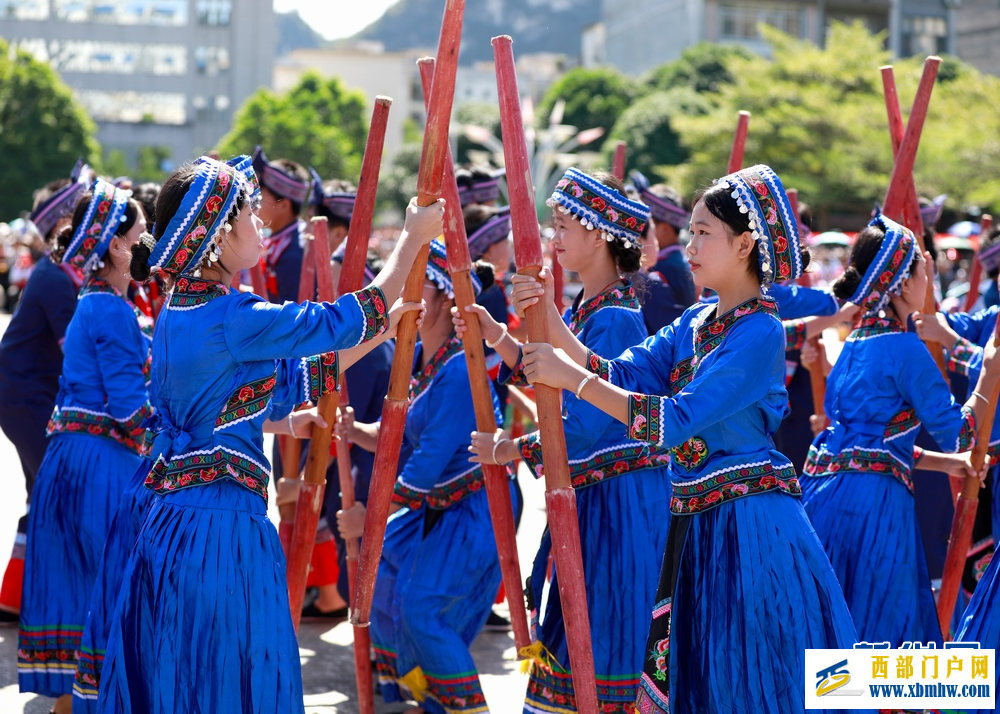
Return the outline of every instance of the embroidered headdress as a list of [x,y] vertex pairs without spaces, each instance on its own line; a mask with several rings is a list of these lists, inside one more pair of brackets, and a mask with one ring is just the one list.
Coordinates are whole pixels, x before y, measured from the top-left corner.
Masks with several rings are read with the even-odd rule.
[[250,157],[243,155],[224,163],[204,156],[195,161],[196,173],[177,211],[168,224],[160,238],[151,247],[149,266],[174,276],[199,271],[207,251],[213,246],[221,231],[229,232],[233,229],[227,221],[241,196],[252,206],[260,201],[260,191]]
[[286,198],[299,205],[305,204],[312,191],[312,181],[304,181],[273,163],[268,161],[262,147],[257,146],[253,158],[253,168],[257,175],[261,186],[266,188],[280,198]]
[[739,171],[719,179],[716,184],[733,189],[732,195],[742,213],[747,214],[752,235],[759,245],[760,267],[764,277],[764,285],[795,279],[801,276],[804,270],[797,219],[779,177],[767,165],[756,165]]
[[891,297],[898,294],[903,281],[910,276],[910,271],[917,248],[917,243],[912,232],[881,214],[877,214],[869,224],[882,229],[885,235],[878,252],[865,272],[857,289],[848,301],[859,306],[862,314],[876,314],[885,308]]
[[608,242],[616,239],[627,247],[638,247],[642,233],[649,219],[650,210],[645,204],[627,199],[614,189],[606,186],[597,180],[576,168],[570,168],[558,182],[553,193],[546,203],[549,207],[571,216],[590,230],[599,229]]
[[483,224],[468,236],[470,254],[473,260],[479,260],[491,246],[508,238],[511,230],[511,223],[510,206],[500,208]]
[[310,168],[312,176],[312,185],[311,206],[322,206],[330,215],[349,223],[352,217],[356,199],[356,192],[329,192],[324,189],[322,179],[315,170]]
[[[448,298],[454,298],[454,286],[449,272],[445,245],[439,240],[433,240],[430,244],[430,249],[426,271],[426,278],[440,289],[445,292]],[[474,292],[478,297],[482,288],[481,283],[474,271],[470,271]]]
[[979,235],[980,247],[977,256],[984,270],[988,273],[992,272],[1000,268],[1000,235],[990,241],[990,233]]
[[658,196],[650,190],[650,182],[643,174],[636,170],[631,172],[630,177],[641,199],[650,209],[652,217],[655,221],[669,224],[678,230],[686,229],[690,222],[691,213],[667,198]]
[[120,189],[105,181],[97,178],[91,186],[92,198],[83,218],[71,237],[70,242],[63,255],[63,262],[86,272],[99,268],[112,240],[125,217],[126,209],[131,192]]
[[501,169],[491,174],[488,178],[475,178],[467,185],[460,184],[458,190],[460,202],[462,208],[474,203],[485,203],[498,200],[500,196],[500,180],[505,174],[505,169]]
[[70,176],[70,183],[56,191],[36,207],[30,215],[30,219],[42,236],[46,238],[56,225],[60,219],[72,212],[79,198],[83,194],[91,180],[91,169],[79,159]]
[[929,205],[923,206],[920,209],[921,218],[925,228],[935,228],[940,219],[948,196],[943,194],[936,197]]

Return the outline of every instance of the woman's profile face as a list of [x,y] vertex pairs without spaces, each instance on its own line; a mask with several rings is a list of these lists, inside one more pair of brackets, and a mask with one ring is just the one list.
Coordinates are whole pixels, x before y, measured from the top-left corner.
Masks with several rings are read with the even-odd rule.
[[228,240],[224,241],[220,261],[226,268],[234,273],[246,269],[250,269],[259,262],[262,245],[262,236],[263,222],[255,210],[245,206],[240,212],[238,218],[231,223],[233,229],[228,235]]

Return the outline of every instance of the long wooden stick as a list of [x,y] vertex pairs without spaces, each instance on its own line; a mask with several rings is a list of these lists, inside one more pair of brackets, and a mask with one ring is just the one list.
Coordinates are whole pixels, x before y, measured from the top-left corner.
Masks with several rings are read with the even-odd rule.
[[[977,511],[980,486],[979,478],[969,475],[964,480],[955,508],[951,532],[943,570],[941,588],[937,604],[939,623],[944,638],[949,639],[950,624],[955,606],[972,539],[972,533]],[[976,472],[983,468],[988,452],[996,412],[995,408],[989,408],[978,427],[977,440],[972,456],[972,464]],[[998,382],[989,396],[989,404],[996,404],[1000,394],[1000,382]],[[993,346],[1000,346],[1000,319],[994,329]]]
[[[973,255],[973,264],[969,282],[969,288],[964,305],[964,311],[968,313],[972,311],[979,297],[979,285],[982,278],[983,268],[975,252]],[[980,249],[992,227],[992,217],[986,214],[981,217],[980,225],[979,242]]]
[[[561,415],[560,391],[544,385],[535,385],[544,465],[547,510],[567,639],[577,711],[583,714],[597,714],[598,706],[576,497],[571,483],[566,444]],[[514,239],[515,261],[519,274],[537,276],[543,264],[542,249],[527,151],[511,38],[503,35],[492,39],[494,52]],[[544,305],[535,305],[525,311],[528,339],[533,342],[550,342]]]
[[[507,596],[515,642],[518,652],[531,645],[526,609],[521,594],[523,589],[517,548],[515,524],[507,470],[504,466],[483,464],[484,479],[503,582]],[[472,264],[450,149],[449,149],[443,184],[443,196],[446,202],[445,215],[445,241],[450,274],[454,288],[456,305],[463,307],[476,303],[471,274]],[[493,435],[497,427],[479,320],[470,320],[462,341],[466,359],[475,413],[477,431]],[[418,60],[425,96],[428,100],[434,72],[434,61],[431,57]]]
[[616,145],[613,160],[613,173],[619,180],[625,180],[626,162],[626,157],[627,145],[625,141],[618,141]]
[[739,171],[743,166],[746,142],[748,131],[748,126],[751,115],[749,111],[743,110],[739,112],[737,126],[730,154],[727,173],[730,174]]
[[[922,252],[926,250],[922,218],[920,214],[913,179],[913,167],[936,76],[941,59],[928,56],[911,112],[904,131],[899,101],[892,66],[881,67],[890,132],[895,160],[894,168],[882,208],[883,213],[891,219],[901,223],[914,232]],[[933,289],[933,266],[928,266],[928,281],[924,309],[926,314],[933,314],[937,309]],[[947,379],[947,370],[941,345],[935,342],[924,341],[943,376]]]
[[[395,481],[409,401],[409,388],[417,332],[416,325],[417,313],[412,312],[403,316],[398,328],[389,388],[383,410],[375,457],[359,560],[357,590],[353,599],[351,622],[356,625],[368,626],[375,583]],[[449,131],[465,5],[465,0],[447,0],[437,54],[437,66],[430,100],[418,178],[418,205],[431,206],[440,196],[449,137]],[[418,303],[422,298],[429,247],[425,246],[418,254],[404,287],[403,299]]]

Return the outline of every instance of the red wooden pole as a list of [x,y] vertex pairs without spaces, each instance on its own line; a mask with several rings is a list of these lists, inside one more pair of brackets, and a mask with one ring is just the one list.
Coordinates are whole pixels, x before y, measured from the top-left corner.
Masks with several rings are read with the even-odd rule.
[[[506,467],[483,464],[484,479],[504,586],[507,596],[516,647],[519,652],[531,644],[526,611],[521,593],[523,589],[517,548],[514,516]],[[443,196],[446,202],[444,226],[445,241],[450,273],[454,287],[456,305],[464,307],[475,303],[475,295],[471,277],[472,264],[451,154],[449,149],[443,182]],[[493,434],[497,428],[479,321],[471,320],[463,337],[463,344],[473,399],[477,430],[483,433]],[[418,60],[425,98],[429,98],[434,71],[434,61],[431,57]]]
[[[973,255],[973,264],[969,284],[969,288],[964,305],[964,312],[971,312],[979,297],[979,287],[982,277],[983,268],[975,252]],[[979,243],[980,249],[992,227],[992,217],[985,213],[981,218],[980,224]]]
[[744,110],[739,112],[738,117],[738,121],[729,159],[727,173],[731,174],[738,171],[743,167],[745,148],[748,130],[748,126],[751,115],[749,111]]
[[257,265],[250,269],[251,284],[253,293],[262,298],[267,299],[266,282],[261,260]]
[[613,173],[618,179],[623,180],[625,179],[626,164],[626,155],[627,145],[625,141],[618,141],[615,148],[613,163]]
[[551,268],[553,276],[553,296],[555,304],[560,313],[564,310],[564,289],[565,281],[563,269],[556,256],[550,252],[551,264]]
[[[979,479],[974,476],[965,478],[955,506],[951,533],[943,569],[942,582],[937,605],[939,623],[944,638],[949,640],[949,627],[956,602],[972,538],[972,532],[977,512],[980,484]],[[972,465],[977,471],[983,467],[988,453],[996,411],[990,407],[978,427],[977,442],[972,454]],[[989,395],[989,404],[996,404],[1000,394],[1000,382]],[[993,346],[1000,346],[1000,321],[998,321],[994,333]]]
[[[383,410],[359,559],[357,590],[353,599],[351,622],[356,625],[368,625],[374,588],[395,481],[409,401],[408,396],[417,331],[415,311],[404,316],[397,329],[396,345],[389,386]],[[418,203],[422,206],[432,205],[440,196],[448,144],[450,116],[452,110],[465,0],[447,0],[437,54],[437,66],[430,100],[418,178]],[[408,301],[419,302],[422,298],[429,247],[425,246],[418,254],[404,287],[403,298]]]
[[[535,385],[546,485],[546,502],[565,624],[577,711],[583,714],[597,714],[598,706],[576,498],[570,479],[567,452],[561,416],[560,392],[544,385]],[[544,263],[527,152],[511,37],[493,37],[494,52],[514,239],[515,262],[520,274],[536,276]],[[544,306],[536,305],[526,310],[525,317],[529,341],[550,342]]]

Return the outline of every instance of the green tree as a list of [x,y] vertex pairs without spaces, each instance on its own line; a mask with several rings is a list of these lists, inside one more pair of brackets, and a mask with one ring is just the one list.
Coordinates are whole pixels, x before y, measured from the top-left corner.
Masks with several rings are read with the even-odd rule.
[[658,91],[639,100],[626,110],[618,120],[604,145],[603,154],[605,163],[610,166],[615,146],[620,139],[627,143],[627,163],[629,170],[637,169],[653,181],[664,178],[662,167],[677,165],[687,160],[688,154],[672,124],[675,116],[701,116],[710,112],[712,104],[690,87],[680,86],[668,92]]
[[219,142],[218,152],[224,156],[253,152],[256,145],[263,146],[269,158],[287,158],[306,166],[313,166],[324,179],[339,178],[356,181],[360,169],[368,128],[365,97],[361,92],[346,88],[339,78],[324,79],[315,72],[307,72],[287,94],[279,95],[267,89],[260,89],[248,98],[236,113],[232,130]]
[[[501,136],[499,106],[492,102],[465,102],[457,106],[453,121],[455,125],[467,125],[484,129],[488,131],[499,140]],[[464,133],[459,133],[457,141],[457,147],[455,160],[457,164],[471,163],[468,151],[481,151],[491,152],[489,148],[472,139]]]
[[733,59],[749,60],[756,56],[741,45],[725,45],[702,42],[684,50],[677,60],[661,65],[648,73],[644,80],[652,91],[666,91],[679,87],[689,87],[700,93],[705,92],[717,92],[724,85],[733,83],[733,76],[728,67]]
[[632,103],[643,94],[644,88],[641,82],[610,67],[572,69],[550,87],[540,102],[538,110],[538,120],[541,126],[547,126],[553,109],[560,99],[566,102],[562,123],[576,127],[582,130],[600,127],[610,132],[619,118]]
[[380,212],[392,212],[395,218],[401,219],[403,210],[408,204],[410,198],[416,195],[417,183],[417,178],[422,150],[422,142],[411,142],[402,145],[397,151],[392,161],[391,165],[381,171],[377,199],[377,207]]
[[68,176],[78,157],[92,163],[100,154],[100,148],[94,137],[96,130],[94,123],[73,96],[71,91],[49,66],[21,50],[11,52],[8,43],[0,38],[0,154],[5,164],[0,174],[0,220],[11,220],[21,212],[32,209],[32,192],[49,181]]

